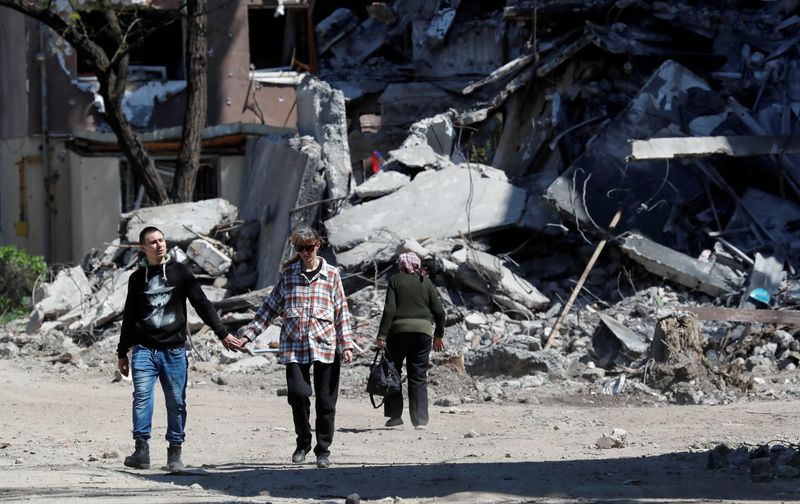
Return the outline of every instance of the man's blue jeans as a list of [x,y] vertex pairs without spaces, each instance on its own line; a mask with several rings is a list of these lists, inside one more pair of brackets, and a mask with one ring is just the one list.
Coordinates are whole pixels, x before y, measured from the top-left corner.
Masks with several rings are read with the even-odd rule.
[[182,444],[184,440],[184,429],[186,421],[186,413],[187,357],[185,347],[159,350],[137,345],[132,350],[131,364],[132,380],[134,385],[132,414],[133,424],[133,439],[150,440],[154,399],[154,385],[157,377],[164,393],[167,412],[167,427],[166,440],[171,444]]

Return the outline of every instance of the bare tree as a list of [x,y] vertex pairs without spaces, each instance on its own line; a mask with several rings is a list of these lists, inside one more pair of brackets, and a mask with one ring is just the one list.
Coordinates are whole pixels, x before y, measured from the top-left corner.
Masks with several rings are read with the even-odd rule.
[[[8,7],[44,24],[69,43],[84,58],[83,62],[96,77],[99,85],[99,92],[104,102],[103,117],[117,137],[120,148],[136,174],[142,181],[148,197],[156,204],[190,200],[199,168],[200,136],[206,117],[206,84],[207,78],[206,35],[206,0],[188,0],[185,8],[189,29],[187,88],[187,112],[184,122],[178,168],[169,194],[144,144],[124,114],[122,103],[127,82],[131,49],[141,42],[150,33],[143,25],[138,9],[113,5],[108,0],[99,0],[79,4],[74,0],[69,0],[72,11],[60,11],[64,4],[48,0],[0,0],[0,6]],[[102,15],[90,17],[80,15],[92,11]]]

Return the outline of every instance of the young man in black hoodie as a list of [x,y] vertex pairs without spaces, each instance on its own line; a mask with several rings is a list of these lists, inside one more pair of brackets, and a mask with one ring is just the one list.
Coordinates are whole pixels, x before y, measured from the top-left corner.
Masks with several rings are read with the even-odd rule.
[[[166,439],[169,443],[167,465],[169,471],[181,471],[185,469],[181,459],[181,447],[185,437],[187,366],[186,344],[187,330],[186,299],[190,302],[205,323],[211,327],[226,349],[237,351],[242,343],[227,331],[189,268],[178,262],[170,260],[163,232],[154,227],[145,227],[140,234],[140,246],[146,257],[140,264],[140,268],[130,276],[118,349],[118,370],[126,377],[131,370],[134,387],[133,398],[133,437],[135,441],[135,452],[124,459],[124,466],[146,469],[150,467],[149,445],[154,399],[154,384],[158,378],[164,392],[167,413],[167,430]],[[127,358],[132,347],[131,360]]]

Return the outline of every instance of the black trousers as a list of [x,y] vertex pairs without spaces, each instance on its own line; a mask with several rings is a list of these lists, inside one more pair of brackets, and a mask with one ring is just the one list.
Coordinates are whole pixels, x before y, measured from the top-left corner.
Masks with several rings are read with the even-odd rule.
[[[338,396],[340,373],[340,358],[338,355],[333,363],[313,362],[313,374],[316,417],[315,421],[316,445],[313,451],[318,456],[328,456],[335,429],[335,409]],[[305,448],[311,445],[312,435],[310,423],[310,397],[312,393],[310,376],[312,364],[288,363],[286,367],[286,376],[288,392],[288,402],[291,406],[296,436],[296,448]]]
[[[386,345],[391,358],[398,372],[402,375],[403,360],[406,361],[410,419],[413,425],[427,425],[429,419],[428,410],[427,375],[429,356],[432,346],[432,337],[423,333],[397,333],[388,335]],[[403,409],[403,397],[402,393],[385,397],[384,408],[384,416],[391,418],[401,418]]]

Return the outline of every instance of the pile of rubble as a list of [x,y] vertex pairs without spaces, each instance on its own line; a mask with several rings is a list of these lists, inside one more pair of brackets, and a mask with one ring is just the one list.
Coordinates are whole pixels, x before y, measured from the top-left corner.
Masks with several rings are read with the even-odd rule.
[[743,446],[733,449],[724,444],[718,445],[708,452],[707,468],[718,470],[747,470],[753,482],[768,482],[775,479],[784,478],[797,478],[800,474],[800,451],[796,444],[775,444],[771,442],[754,448]]
[[[38,291],[28,327],[7,326],[0,353],[5,358],[28,350],[36,335],[62,334],[73,343],[110,346],[120,315],[127,279],[138,258],[131,244],[144,223],[160,226],[174,247],[173,256],[190,262],[228,325],[235,328],[249,320],[287,255],[288,228],[302,222],[323,227],[329,245],[324,254],[342,269],[360,347],[368,353],[381,314],[385,283],[398,253],[412,250],[422,257],[447,307],[447,355],[433,355],[432,380],[445,384],[445,367],[458,385],[437,400],[444,403],[472,400],[533,400],[545,383],[576,384],[594,394],[639,395],[677,402],[716,404],[743,397],[767,383],[770,373],[795,369],[800,362],[800,281],[796,270],[800,241],[800,160],[792,127],[800,113],[797,2],[725,2],[707,6],[686,2],[536,0],[507,2],[397,0],[373,3],[363,13],[340,8],[316,25],[320,73],[301,79],[297,95],[317,98],[298,102],[298,137],[263,137],[254,142],[240,209],[220,200],[139,210],[123,217],[118,243],[89,255],[81,266],[65,269]],[[277,327],[259,340],[258,354],[245,364],[217,350],[195,315],[190,323],[197,358],[248,371],[265,368]],[[283,191],[264,189],[279,180]]]

